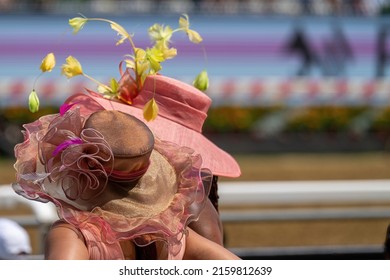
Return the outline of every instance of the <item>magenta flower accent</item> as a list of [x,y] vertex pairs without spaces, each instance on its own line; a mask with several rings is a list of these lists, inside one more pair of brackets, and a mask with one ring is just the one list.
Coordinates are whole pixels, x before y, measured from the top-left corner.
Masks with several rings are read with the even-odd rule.
[[93,129],[83,129],[84,119],[80,114],[79,107],[75,106],[70,110],[66,111],[62,117],[60,114],[55,115],[49,122],[46,128],[41,130],[38,146],[39,160],[45,167],[45,172],[49,174],[48,178],[51,182],[55,182],[62,188],[64,196],[71,201],[85,200],[89,200],[101,194],[105,189],[109,175],[105,169],[112,170],[113,158],[112,152],[108,144],[100,133]]
[[60,106],[60,115],[63,116],[64,116],[65,113],[75,105],[79,102],[75,102],[77,103],[69,104],[64,103],[64,104]]
[[56,156],[62,151],[68,147],[72,145],[82,144],[83,143],[82,139],[78,138],[72,138],[74,139],[67,140],[63,142],[59,145],[57,147],[53,152],[52,155],[55,156]]

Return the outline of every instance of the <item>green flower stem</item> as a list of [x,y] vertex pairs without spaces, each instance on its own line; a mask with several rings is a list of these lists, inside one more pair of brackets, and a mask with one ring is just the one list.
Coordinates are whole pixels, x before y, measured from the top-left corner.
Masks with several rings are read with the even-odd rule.
[[112,89],[106,85],[102,83],[90,76],[84,73],[82,75],[87,78],[94,82],[100,86],[104,87],[106,89],[110,92],[112,92]]
[[178,32],[184,31],[187,29],[183,28],[178,28],[173,30],[172,29],[172,34]]
[[[100,21],[108,23],[112,26],[113,25],[115,25],[120,27],[126,32],[127,36],[124,36],[127,38],[130,43],[134,56],[136,52],[136,47],[130,35],[126,30],[125,28],[113,21],[107,19],[101,18],[88,18],[88,20],[93,21]],[[136,73],[138,73],[137,64],[136,62],[134,65],[135,74]],[[136,75],[137,85],[138,83],[140,78]],[[107,88],[104,84],[103,86],[106,88]]]
[[42,75],[44,72],[41,72],[35,79],[33,85],[33,90],[35,90],[35,87],[38,80]]
[[134,42],[132,40],[130,35],[129,34],[122,26],[115,22],[107,19],[101,18],[87,18],[88,21],[100,21],[108,23],[112,25],[116,25],[122,27],[126,32],[129,36],[126,36],[133,50],[134,53],[136,48]]

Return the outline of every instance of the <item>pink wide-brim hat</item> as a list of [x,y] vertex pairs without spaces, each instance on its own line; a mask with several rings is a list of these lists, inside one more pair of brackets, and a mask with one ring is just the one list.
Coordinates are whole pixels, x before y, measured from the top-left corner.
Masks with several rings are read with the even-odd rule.
[[[207,95],[190,85],[172,78],[161,75],[153,75],[147,77],[140,93],[134,100],[133,104],[129,105],[121,102],[107,99],[98,94],[91,93],[87,94],[82,93],[73,95],[64,102],[67,104],[72,104],[77,103],[77,106],[81,106],[81,111],[85,110],[85,113],[101,109],[121,111],[132,115],[145,122],[158,138],[191,148],[202,156],[204,165],[202,166],[211,170],[214,175],[233,178],[241,176],[241,171],[239,166],[235,159],[228,153],[220,148],[208,139],[202,133],[202,129],[204,122],[207,117],[207,112],[211,104],[211,100]],[[159,108],[158,116],[155,120],[148,122],[143,118],[143,106],[154,96]]]

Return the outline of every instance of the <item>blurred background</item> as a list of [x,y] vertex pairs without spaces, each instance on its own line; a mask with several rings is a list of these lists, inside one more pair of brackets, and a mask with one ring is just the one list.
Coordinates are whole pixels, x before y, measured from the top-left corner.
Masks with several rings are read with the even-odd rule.
[[[32,255],[41,255],[43,234],[55,216],[52,207],[23,201],[13,194],[10,185],[14,181],[13,146],[22,140],[21,124],[35,120],[42,114],[56,112],[66,97],[91,85],[84,78],[68,80],[60,74],[60,66],[68,55],[73,55],[81,62],[85,73],[103,81],[119,77],[118,63],[130,50],[126,45],[115,46],[115,33],[105,24],[89,24],[76,35],[72,34],[68,19],[82,14],[88,17],[105,17],[116,21],[134,34],[134,41],[139,46],[149,46],[147,30],[154,22],[177,27],[180,14],[188,13],[192,27],[204,38],[201,46],[188,43],[186,38],[175,37],[173,44],[178,50],[178,57],[164,63],[161,73],[190,83],[201,70],[207,69],[211,85],[207,92],[213,101],[203,132],[220,147],[233,154],[242,167],[242,176],[236,179],[220,178],[220,209],[225,228],[226,246],[245,258],[376,258],[384,258],[386,230],[390,222],[390,72],[390,1],[380,0],[161,0],[60,0],[22,1],[0,0],[0,186],[0,216],[16,221],[28,230],[32,244]],[[41,110],[34,114],[28,113],[27,100],[43,58],[49,52],[55,52],[58,67],[40,78],[36,86],[41,102]]]

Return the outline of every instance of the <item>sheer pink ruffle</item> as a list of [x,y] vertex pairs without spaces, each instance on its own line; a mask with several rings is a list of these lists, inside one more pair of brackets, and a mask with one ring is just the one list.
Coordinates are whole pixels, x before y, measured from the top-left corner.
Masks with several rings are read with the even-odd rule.
[[[104,190],[107,184],[109,174],[106,173],[107,165],[112,169],[113,157],[110,147],[98,131],[91,129],[83,129],[84,119],[80,115],[78,108],[74,110],[67,111],[63,116],[59,116],[53,120],[49,127],[47,132],[39,142],[39,153],[40,161],[44,166],[46,172],[50,174],[48,179],[59,184],[62,188],[66,197],[71,200],[88,200],[101,194]],[[66,148],[73,145],[71,149]]]
[[[113,156],[109,146],[98,131],[91,129],[83,129],[84,119],[80,114],[78,108],[66,112],[63,116],[58,114],[41,117],[38,121],[24,126],[24,142],[15,146],[15,156],[17,160],[14,166],[17,171],[17,180],[20,184],[27,185],[32,190],[42,190],[57,199],[73,201],[81,205],[85,201],[97,196],[103,192],[107,184],[109,174],[107,174],[106,169],[112,170]],[[46,179],[57,186],[61,186],[62,190],[45,189],[42,182]],[[66,149],[71,146],[71,149]]]
[[[168,208],[153,217],[134,217],[130,218],[118,213],[113,213],[97,207],[91,212],[101,217],[108,223],[115,240],[133,240],[138,246],[145,246],[158,240],[166,242],[168,248],[169,258],[173,258],[180,253],[182,246],[183,236],[186,232],[186,228],[189,223],[198,219],[200,213],[203,208],[210,190],[212,178],[211,171],[207,170],[201,168],[202,161],[200,155],[193,155],[193,151],[188,148],[180,148],[176,145],[172,143],[163,142],[156,140],[155,149],[170,161],[173,166],[178,177],[178,190]],[[109,242],[111,235],[101,237]],[[94,242],[99,242],[98,236]],[[102,224],[100,227],[105,228]]]

